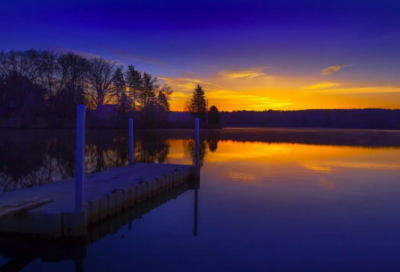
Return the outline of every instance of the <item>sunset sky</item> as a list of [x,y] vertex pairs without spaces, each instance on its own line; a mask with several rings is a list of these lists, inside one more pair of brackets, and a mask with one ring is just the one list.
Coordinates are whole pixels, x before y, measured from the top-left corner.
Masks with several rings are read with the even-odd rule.
[[0,2],[0,48],[6,50],[45,49],[63,52],[71,51],[87,57],[101,56],[123,65],[131,64],[158,77],[160,82],[169,84],[174,90],[171,110],[182,110],[185,99],[190,95],[197,84],[203,86],[210,104],[216,104],[220,110],[258,110],[277,109],[282,110],[324,108],[400,108],[400,1],[392,0],[301,1],[297,0],[195,0],[132,0],[128,1],[74,0],[65,1],[43,0],[15,0]]

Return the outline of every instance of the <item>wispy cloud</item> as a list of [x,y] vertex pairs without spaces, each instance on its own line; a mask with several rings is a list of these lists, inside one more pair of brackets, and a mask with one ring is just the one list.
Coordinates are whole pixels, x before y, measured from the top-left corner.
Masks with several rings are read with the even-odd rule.
[[101,56],[96,54],[85,52],[74,49],[69,48],[61,47],[51,45],[47,45],[46,44],[45,49],[52,51],[54,51],[60,53],[73,53],[80,56],[84,58],[90,59],[97,58],[101,58]]
[[344,88],[325,90],[328,92],[338,94],[363,94],[384,93],[400,93],[400,86],[371,86],[373,87],[369,87],[349,88]]
[[105,49],[116,56],[116,57],[120,58],[124,60],[134,61],[160,65],[170,65],[169,63],[164,61],[153,58],[134,54],[126,51],[108,47],[105,48]]
[[187,98],[188,96],[188,95],[182,92],[178,92],[174,91],[171,96],[173,97],[171,98]]
[[356,94],[379,94],[400,93],[400,86],[373,86],[363,87],[337,88],[333,88],[341,84],[335,83],[327,82],[325,83],[321,83],[301,88],[304,90],[306,90],[309,92],[321,93],[321,92],[325,93],[336,94],[349,94],[347,95]]
[[259,68],[255,68],[243,70],[225,70],[221,72],[220,73],[221,76],[226,78],[235,79],[244,79],[242,78],[251,79],[261,77],[268,77],[272,79],[273,77],[265,73],[264,70],[268,67],[261,67]]
[[325,89],[335,87],[341,84],[337,83],[329,82],[322,82],[324,83],[319,83],[304,87],[301,89],[312,90]]
[[330,66],[326,68],[321,71],[321,75],[329,75],[337,72],[342,68],[348,66],[350,66],[350,64],[346,64],[342,65],[336,65]]
[[157,77],[176,90],[173,94],[174,99],[172,104],[173,110],[182,110],[185,101],[192,93],[198,84],[202,86],[206,92],[207,98],[209,99],[210,103],[218,105],[222,107],[226,110],[242,109],[251,110],[263,110],[271,108],[284,108],[293,105],[293,102],[289,99],[283,99],[270,97],[266,97],[265,93],[259,94],[249,94],[244,92],[232,90],[216,84],[210,81],[216,78],[206,79],[201,79],[189,77]]
[[294,103],[287,99],[277,99],[269,97],[254,95],[246,94],[230,90],[217,90],[206,94],[212,103],[220,104],[224,104],[226,108],[233,109],[260,110],[263,110],[271,108],[280,108],[292,105]]
[[180,77],[158,77],[159,79],[164,80],[166,84],[182,88],[185,90],[193,90],[198,86],[196,85],[201,85],[209,90],[221,89],[221,86],[217,85],[213,83],[198,79],[194,78]]

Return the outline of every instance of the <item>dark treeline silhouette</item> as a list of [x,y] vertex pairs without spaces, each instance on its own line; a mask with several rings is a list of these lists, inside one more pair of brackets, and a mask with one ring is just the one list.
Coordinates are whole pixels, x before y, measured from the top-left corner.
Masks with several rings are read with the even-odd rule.
[[212,114],[211,122],[202,122],[202,126],[219,127],[218,109],[213,105],[213,111],[208,113],[208,107],[204,90],[199,84],[188,101],[186,117],[171,123],[169,117],[171,95],[173,91],[169,85],[159,85],[157,78],[130,65],[126,67],[118,66],[115,62],[96,57],[88,59],[73,53],[58,53],[44,50],[6,51],[0,50],[0,128],[69,128],[75,126],[76,118],[76,105],[83,104],[87,106],[86,123],[87,128],[104,128],[127,127],[127,118],[135,118],[135,128],[164,128],[187,127],[194,125],[192,118],[198,117],[205,121],[208,114]]
[[88,128],[114,127],[126,127],[128,118],[135,118],[135,128],[174,128],[193,127],[193,118],[200,118],[202,128],[239,127],[289,127],[332,128],[391,129],[400,129],[400,110],[370,109],[336,110],[265,111],[261,112],[249,111],[219,112],[216,106],[208,107],[206,96],[202,86],[198,85],[189,99],[185,102],[185,113],[170,113],[170,98],[173,91],[168,85],[160,86],[156,77],[138,70],[133,66],[123,67],[99,57],[87,59],[73,53],[60,53],[38,50],[29,50],[25,51],[0,51],[0,128],[59,128],[74,127],[76,120],[76,105],[85,104],[88,108],[86,124]]
[[[282,143],[302,144],[319,145],[325,145],[346,146],[375,148],[388,147],[400,147],[400,131],[364,130],[332,129],[293,129],[277,128],[273,129],[255,128],[245,128],[241,129],[231,128],[226,128],[222,130],[200,130],[200,140],[205,142],[209,152],[213,152],[217,150],[220,142],[230,141],[235,142],[241,142]],[[182,140],[193,141],[194,135],[193,131],[185,130],[164,130],[162,136],[172,140]],[[155,130],[153,133],[162,134]]]
[[99,58],[87,59],[72,53],[61,54],[53,52],[37,50],[29,50],[25,51],[0,51],[0,127],[71,127],[75,126],[76,108],[77,104],[84,104],[88,107],[87,118],[87,127],[111,127],[126,126],[128,117],[134,117],[136,127],[162,127],[166,125],[170,108],[170,96],[173,91],[168,85],[159,86],[157,78],[147,73],[136,70],[134,66],[129,66],[125,69],[114,62]]
[[225,127],[282,127],[299,128],[303,127],[312,128],[346,128],[369,129],[400,129],[400,110],[372,109],[353,109],[349,110],[310,110],[288,111],[271,111],[273,110],[259,112],[249,111],[221,112],[220,115],[221,125]]

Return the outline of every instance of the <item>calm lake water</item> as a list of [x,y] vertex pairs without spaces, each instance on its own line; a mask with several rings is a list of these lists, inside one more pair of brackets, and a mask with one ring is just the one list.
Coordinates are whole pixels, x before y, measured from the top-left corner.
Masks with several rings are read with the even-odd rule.
[[[231,129],[232,130],[202,132],[200,149],[202,166],[199,191],[183,187],[163,199],[164,204],[154,207],[143,216],[111,233],[96,234],[87,246],[82,246],[85,257],[63,260],[55,263],[33,258],[25,263],[16,259],[18,269],[9,271],[236,271],[400,271],[400,132],[319,130]],[[48,183],[74,176],[74,131],[0,131],[0,184],[2,192]],[[191,164],[193,160],[194,146],[192,131],[155,131],[135,133],[135,162]],[[86,172],[95,172],[126,165],[128,160],[128,145],[125,131],[91,131],[86,135]],[[0,266],[11,261],[9,256],[0,257]],[[9,253],[6,248],[0,248],[2,252]]]

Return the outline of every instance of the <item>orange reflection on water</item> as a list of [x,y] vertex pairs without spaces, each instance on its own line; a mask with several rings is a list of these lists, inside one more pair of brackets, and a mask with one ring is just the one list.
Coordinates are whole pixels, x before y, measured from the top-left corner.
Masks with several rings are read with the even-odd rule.
[[[326,190],[338,190],[351,187],[364,186],[366,182],[377,182],[381,180],[389,180],[400,174],[399,148],[381,148],[323,145],[316,145],[288,143],[245,142],[239,141],[221,140],[216,143],[205,140],[200,144],[203,148],[203,159],[202,175],[210,177],[218,183],[223,182],[234,182],[251,184],[257,186],[284,186],[288,187],[309,186]],[[166,143],[169,147],[165,163],[180,164],[193,164],[193,150],[188,150],[193,140],[169,139]]]
[[187,165],[192,163],[190,156],[184,148],[184,140],[176,139],[172,140],[169,140],[168,142],[170,146],[168,155],[167,160],[168,163],[177,164],[182,164]]
[[216,152],[207,154],[206,161],[212,163],[242,161],[251,162],[259,164],[270,163],[296,163],[310,170],[316,171],[329,172],[336,170],[340,167],[380,169],[391,169],[400,170],[399,148],[369,148],[342,146],[333,146],[277,143],[245,142],[220,141]]
[[267,186],[306,187],[311,187],[330,190],[358,188],[369,182],[378,182],[382,180],[393,180],[400,172],[399,148],[375,148],[344,146],[312,145],[302,144],[250,142],[227,141],[218,141],[218,149],[214,152],[207,151],[204,160],[204,166],[201,174],[213,176],[216,181],[237,182],[245,182],[263,187]]

